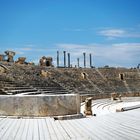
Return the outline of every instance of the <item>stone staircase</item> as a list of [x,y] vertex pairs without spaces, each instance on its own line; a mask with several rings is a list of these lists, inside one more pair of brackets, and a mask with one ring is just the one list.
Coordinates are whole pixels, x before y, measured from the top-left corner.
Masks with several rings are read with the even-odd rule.
[[16,82],[11,80],[7,78],[5,77],[7,76],[0,75],[0,95],[33,95],[44,94],[48,95],[49,94],[67,94],[71,93],[53,81],[48,81],[45,83],[44,84],[36,82],[30,83],[30,82],[25,84],[25,83],[20,82]]

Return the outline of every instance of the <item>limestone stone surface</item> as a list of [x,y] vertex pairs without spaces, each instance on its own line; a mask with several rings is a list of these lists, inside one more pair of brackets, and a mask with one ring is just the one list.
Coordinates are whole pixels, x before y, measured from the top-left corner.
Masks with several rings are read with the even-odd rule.
[[78,96],[79,95],[72,94],[70,95],[51,95],[43,96],[37,95],[39,96],[34,96],[28,95],[24,96],[18,95],[20,96],[0,96],[0,115],[9,116],[38,116],[36,117],[50,116],[67,115],[76,114],[80,112],[80,100]]
[[19,57],[17,61],[15,62],[18,64],[24,64],[26,59],[26,57]]

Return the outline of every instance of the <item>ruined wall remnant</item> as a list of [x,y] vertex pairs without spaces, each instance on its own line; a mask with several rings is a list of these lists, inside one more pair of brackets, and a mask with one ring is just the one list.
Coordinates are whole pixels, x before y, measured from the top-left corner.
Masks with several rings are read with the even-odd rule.
[[25,64],[26,57],[19,57],[17,61],[14,63],[21,64]]
[[46,66],[46,57],[44,55],[40,60],[40,66]]
[[10,62],[14,62],[13,57],[14,57],[16,53],[12,51],[5,51],[5,53],[8,57],[8,60],[6,61]]
[[0,61],[4,61],[4,59],[5,55],[1,54],[0,55]]
[[52,57],[47,57],[43,56],[40,60],[40,66],[44,66],[51,67],[53,66],[52,63],[53,60]]
[[49,66],[47,67],[52,66],[53,66],[52,63],[53,60],[52,57],[46,57],[46,66]]

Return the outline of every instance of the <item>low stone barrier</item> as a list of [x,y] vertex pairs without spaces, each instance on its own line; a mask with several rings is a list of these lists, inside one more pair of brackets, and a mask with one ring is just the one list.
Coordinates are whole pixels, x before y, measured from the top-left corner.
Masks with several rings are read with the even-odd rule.
[[5,95],[0,96],[0,115],[3,116],[21,116],[36,117],[55,116],[66,115],[79,114],[80,112],[80,99],[79,95],[73,94],[67,95],[69,94],[64,94],[62,95],[45,95],[47,96],[41,95],[37,95],[35,96],[31,95],[9,96]]
[[127,107],[124,107],[116,109],[116,112],[121,112],[131,110],[140,108],[140,104],[138,105],[131,106]]
[[[85,101],[86,99],[87,98],[92,97],[93,100],[100,99],[110,98],[111,97],[111,93],[106,93],[102,94],[90,94],[80,95],[81,97],[81,102]],[[140,96],[140,92],[136,92],[128,93],[119,92],[119,94],[117,91],[117,95],[118,97],[121,93],[121,97],[139,97]]]

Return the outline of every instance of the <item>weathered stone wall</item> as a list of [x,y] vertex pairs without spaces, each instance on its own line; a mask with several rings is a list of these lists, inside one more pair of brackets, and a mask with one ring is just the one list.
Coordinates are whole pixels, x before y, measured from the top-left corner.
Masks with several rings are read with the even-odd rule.
[[[107,94],[107,92],[110,96],[110,93],[114,92],[121,93],[135,93],[140,92],[140,71],[137,69],[116,68],[106,68],[92,69],[86,68],[88,69],[82,69],[84,68],[78,69],[74,68],[68,69],[62,69],[58,68],[60,69],[50,69],[49,71],[54,78],[68,88],[72,90],[81,94],[94,94],[98,95]],[[87,75],[85,79],[81,75],[81,73],[85,73]],[[119,74],[123,74],[124,75],[124,79],[122,80],[119,76],[121,75]]]
[[78,95],[72,94],[70,95],[57,95],[39,96],[33,96],[29,95],[23,96],[0,96],[0,115],[9,116],[34,116],[38,117],[49,116],[68,115],[76,114],[80,112],[80,100]]
[[[35,87],[39,85],[40,86],[44,85],[45,86],[50,86],[55,87],[60,85],[66,89],[71,91],[74,93],[78,93],[82,95],[89,94],[99,96],[108,94],[110,97],[110,93],[117,92],[115,93],[121,94],[130,93],[128,94],[135,93],[139,93],[140,91],[140,69],[136,69],[118,68],[88,68],[48,68],[36,66],[25,66],[13,65],[8,69],[10,69],[7,74],[7,78],[8,77],[15,81],[18,81],[18,83],[22,83],[23,82],[29,85],[33,85]],[[41,73],[42,70],[48,73],[47,74],[46,76],[42,76]],[[123,79],[122,80],[120,76],[121,74],[123,75]],[[83,79],[83,72],[86,75]]]

